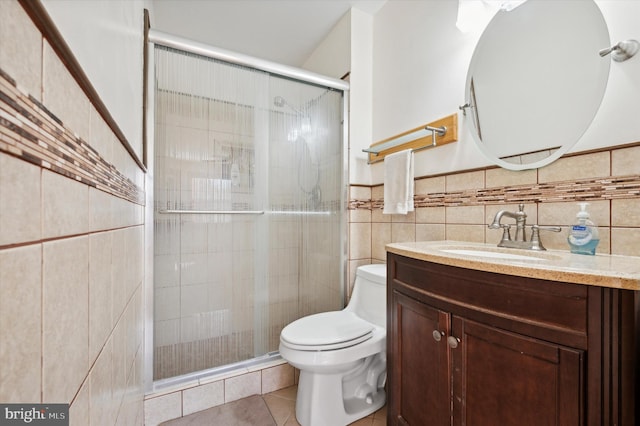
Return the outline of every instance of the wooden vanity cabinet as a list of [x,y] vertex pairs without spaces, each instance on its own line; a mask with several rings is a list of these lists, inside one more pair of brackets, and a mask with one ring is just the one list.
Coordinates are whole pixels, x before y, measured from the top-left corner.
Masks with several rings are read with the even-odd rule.
[[465,425],[477,426],[612,425],[630,426],[640,423],[638,416],[638,305],[637,292],[519,277],[448,266],[388,253],[388,299],[387,336],[388,376],[388,425],[424,426]]

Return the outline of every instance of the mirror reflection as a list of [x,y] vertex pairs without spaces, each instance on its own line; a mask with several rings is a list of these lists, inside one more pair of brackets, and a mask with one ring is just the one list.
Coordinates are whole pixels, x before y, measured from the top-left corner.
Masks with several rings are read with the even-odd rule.
[[558,158],[572,147],[584,133],[592,121],[599,107],[605,91],[611,58],[602,58],[597,52],[610,44],[608,30],[598,6],[591,0],[582,1],[566,0],[554,1],[530,0],[510,11],[500,10],[486,28],[478,43],[471,61],[466,83],[466,102],[471,106],[465,109],[466,120],[479,148],[495,163],[506,168],[516,170],[540,167]]

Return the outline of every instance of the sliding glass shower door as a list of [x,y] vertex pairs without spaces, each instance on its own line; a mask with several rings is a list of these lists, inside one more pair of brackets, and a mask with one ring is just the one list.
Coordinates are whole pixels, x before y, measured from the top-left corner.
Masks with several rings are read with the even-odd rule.
[[280,331],[289,322],[314,312],[341,309],[343,300],[344,204],[344,166],[342,138],[343,93],[260,71],[158,46],[155,50],[156,91],[155,95],[154,204],[154,381],[259,358],[277,351]]

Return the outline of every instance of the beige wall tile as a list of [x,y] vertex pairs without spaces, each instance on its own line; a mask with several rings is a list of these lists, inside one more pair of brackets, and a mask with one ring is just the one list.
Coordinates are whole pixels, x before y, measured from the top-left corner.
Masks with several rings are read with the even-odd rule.
[[408,242],[415,241],[415,233],[416,225],[412,223],[391,223],[391,242]]
[[610,176],[610,155],[609,151],[580,155],[565,158],[561,158],[549,165],[538,169],[538,181],[542,183],[578,179],[582,179],[598,177],[606,177]]
[[476,206],[465,206],[447,207],[445,208],[446,218],[446,224],[484,224],[485,220],[485,206],[481,205]]
[[45,243],[43,249],[43,401],[70,402],[85,378],[89,368],[88,349],[89,345],[88,332],[88,280],[89,252],[88,237],[79,237]]
[[222,380],[217,381],[187,389],[182,392],[183,416],[224,404],[224,381]]
[[90,386],[89,381],[85,381],[70,407],[69,408],[69,426],[86,426],[90,420],[90,394],[89,390]]
[[349,210],[349,222],[371,222],[371,210],[367,209],[356,209],[352,210]]
[[348,210],[349,216],[349,222],[371,222],[371,210],[367,209],[360,208],[358,209]]
[[392,242],[391,235],[391,223],[372,223],[372,234],[371,251],[372,249],[371,257],[378,260],[386,261],[386,252],[385,245]]
[[640,227],[640,198],[636,198],[632,199],[615,199],[611,201],[611,222],[612,226],[621,227]]
[[89,334],[89,361],[95,360],[108,338],[113,326],[112,313],[111,249],[111,233],[100,233],[90,235],[89,240]]
[[416,215],[416,224],[445,224],[445,207],[424,207],[422,208],[417,208],[415,213]]
[[416,234],[415,241],[439,241],[445,239],[445,224],[416,224]]
[[89,187],[89,215],[88,219],[89,225],[89,231],[94,232],[109,229],[112,227],[113,205],[113,200],[117,198],[103,191]]
[[18,85],[22,90],[31,95],[37,100],[41,100],[42,62],[42,38],[40,33],[24,10],[17,1],[0,1],[0,41],[0,63],[3,70],[16,80]]
[[387,215],[391,217],[391,221],[394,223],[415,223],[415,211],[410,211],[405,215],[399,214],[397,214]]
[[613,227],[611,230],[611,253],[613,254],[633,256],[640,256],[640,228],[629,228]]
[[136,334],[137,338],[136,343],[138,347],[138,351],[136,355],[136,360],[133,367],[136,367],[137,379],[136,385],[141,393],[143,391],[144,372],[142,363],[144,359],[144,341],[145,319],[145,289],[141,285],[137,290],[134,296],[135,311],[136,313],[134,326],[132,331]]
[[90,138],[87,142],[92,146],[103,159],[109,163],[113,164],[113,150],[115,145],[120,143],[99,113],[97,111],[93,105],[90,105]]
[[234,377],[224,380],[225,384],[225,403],[233,401],[253,395],[259,395],[261,392],[261,373],[258,371]]
[[142,401],[143,396],[141,392],[136,392],[136,388],[128,387],[128,391],[125,395],[122,403],[119,408],[116,426],[121,425],[143,425],[144,417]]
[[127,353],[127,331],[125,325],[125,321],[119,320],[111,336],[112,350],[112,359],[113,367],[112,386],[113,398],[118,401],[122,401],[126,391],[126,387],[128,376],[129,368],[126,357]]
[[382,200],[384,197],[384,189],[383,185],[376,185],[371,188],[371,199],[374,200]]
[[112,281],[112,319],[115,321],[120,317],[125,307],[127,300],[127,288],[128,290],[127,277],[125,271],[127,270],[126,247],[125,243],[126,239],[126,229],[119,229],[111,232],[112,238],[112,261],[111,265]]
[[446,180],[444,176],[439,177],[419,179],[415,181],[415,195],[424,195],[434,193],[440,193],[445,192],[445,188]]
[[126,265],[126,294],[128,299],[142,283],[144,278],[144,226],[135,226],[128,228],[125,232],[125,256],[127,260]]
[[356,259],[371,258],[371,224],[367,223],[353,223],[349,225],[350,237],[350,259]]
[[117,197],[112,197],[112,207],[113,211],[112,218],[112,227],[123,227],[143,224],[143,207]]
[[371,215],[371,221],[374,222],[383,223],[387,222],[388,223],[392,221],[392,215],[387,214],[383,214],[383,209],[381,208],[372,208]]
[[144,426],[156,426],[165,421],[181,417],[182,415],[182,392],[175,392],[152,398],[146,399],[144,402]]
[[294,385],[294,368],[290,365],[285,363],[277,366],[261,370],[262,378],[262,394],[268,393]]
[[92,368],[89,375],[90,388],[90,424],[103,424],[108,425],[115,424],[117,412],[119,406],[113,403],[112,394],[112,358],[111,345],[107,345],[98,358]]
[[612,244],[611,239],[612,232],[610,227],[599,227],[599,236],[600,242],[597,247],[596,253],[607,254],[611,254],[611,248]]
[[446,229],[446,240],[452,240],[483,243],[485,236],[485,225],[451,225],[447,224],[445,229]]
[[567,241],[568,233],[568,226],[562,226],[562,230],[558,233],[552,232],[540,232],[540,239],[544,247],[549,250],[556,250],[569,251],[569,246]]
[[533,184],[537,184],[537,170],[531,170],[513,171],[502,168],[486,169],[486,187],[489,188],[507,186],[512,186]]
[[[540,225],[548,226],[571,225],[575,223],[576,219],[576,215],[580,209],[577,202],[564,202],[560,203],[542,203],[538,205],[538,220]],[[590,201],[587,210],[590,214],[590,218],[598,227],[609,226],[610,222],[610,203],[607,199],[602,201]]]
[[612,153],[612,176],[638,175],[640,172],[639,168],[640,160],[640,145],[635,147],[613,150]]
[[127,385],[127,391],[122,401],[118,415],[117,425],[144,425],[144,393],[143,386],[144,380],[143,357],[143,351],[141,350],[136,357],[133,370],[129,378]]
[[0,251],[0,365],[2,369],[0,376],[0,401],[7,403],[41,402],[41,357],[42,353],[41,340],[41,244]]
[[131,379],[131,369],[133,368],[135,357],[142,342],[138,338],[136,331],[136,299],[132,298],[125,311],[124,319],[125,335],[125,362],[126,368],[125,370],[127,386],[125,392],[127,393],[130,391],[128,385]]
[[357,186],[350,186],[350,193],[349,198],[353,200],[370,200],[372,191],[371,187]]
[[448,192],[472,189],[480,189],[485,187],[485,171],[473,171],[475,172],[470,172],[448,175],[446,177],[446,191]]
[[[40,240],[41,234],[41,189],[40,168],[31,164],[0,152],[0,245]],[[2,2],[3,4],[13,2]]]
[[[121,143],[118,142],[113,145],[113,159],[112,163],[118,170],[120,172],[130,180],[140,185],[144,182],[138,178],[143,175],[138,174],[139,169],[134,160],[126,149]],[[206,140],[206,136],[202,139]],[[191,138],[191,135],[187,136]]]
[[86,233],[89,225],[89,193],[88,186],[48,170],[42,170],[42,202],[43,214],[42,221],[43,237],[47,238]]
[[43,52],[43,104],[56,116],[62,121],[65,127],[86,141],[90,140],[89,120],[90,108],[90,102],[49,44],[45,40]]

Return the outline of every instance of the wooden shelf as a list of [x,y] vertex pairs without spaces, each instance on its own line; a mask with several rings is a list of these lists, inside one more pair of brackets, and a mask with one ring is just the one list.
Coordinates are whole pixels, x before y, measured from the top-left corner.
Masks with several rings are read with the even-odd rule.
[[[382,161],[386,155],[406,149],[411,149],[415,151],[445,145],[457,141],[458,139],[457,113],[451,115],[424,125],[373,144],[364,152],[368,152],[368,163],[370,164]],[[436,128],[445,126],[447,130],[443,136],[436,135],[436,146],[432,142],[432,131],[426,129],[427,126]]]

